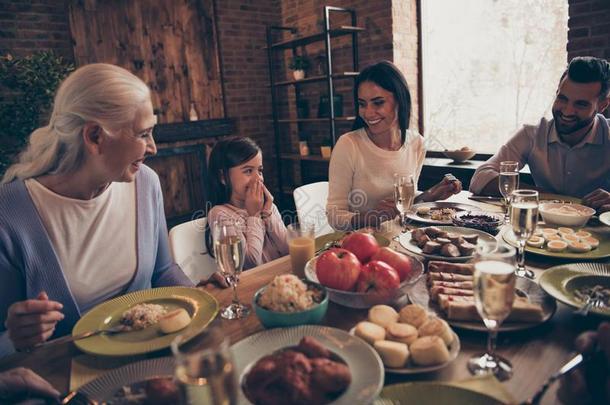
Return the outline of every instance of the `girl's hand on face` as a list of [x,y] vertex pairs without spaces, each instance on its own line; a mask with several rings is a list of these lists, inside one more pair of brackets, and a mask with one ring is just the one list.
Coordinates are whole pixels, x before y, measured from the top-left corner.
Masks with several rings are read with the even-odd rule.
[[46,292],[41,292],[36,299],[32,299],[13,303],[9,308],[7,318],[5,324],[10,338],[16,350],[27,349],[44,342],[53,334],[56,324],[65,317],[60,311],[64,307],[61,303],[49,300]]
[[246,210],[249,216],[256,216],[260,213],[263,208],[264,200],[263,185],[260,179],[253,178],[249,183],[247,193],[246,191],[245,206]]
[[263,191],[264,195],[264,202],[262,210],[262,214],[265,216],[270,216],[272,212],[272,207],[274,199],[272,195],[264,184],[262,184]]

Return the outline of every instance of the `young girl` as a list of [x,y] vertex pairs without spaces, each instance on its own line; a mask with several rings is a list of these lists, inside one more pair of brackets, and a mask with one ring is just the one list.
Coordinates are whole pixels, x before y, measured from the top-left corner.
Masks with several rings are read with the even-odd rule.
[[286,237],[286,228],[270,193],[264,184],[262,153],[257,144],[249,138],[238,138],[219,141],[212,150],[209,161],[209,184],[211,209],[207,212],[206,243],[208,251],[213,255],[213,244],[211,229],[217,221],[234,223],[245,247],[245,256],[244,269],[251,268],[288,254],[288,247]]

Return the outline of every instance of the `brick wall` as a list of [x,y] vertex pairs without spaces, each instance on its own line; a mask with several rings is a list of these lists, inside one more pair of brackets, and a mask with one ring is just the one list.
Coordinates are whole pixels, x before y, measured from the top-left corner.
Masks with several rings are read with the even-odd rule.
[[224,86],[224,92],[227,117],[235,118],[239,135],[251,137],[262,147],[267,176],[266,182],[274,188],[276,179],[275,172],[274,135],[271,119],[271,96],[267,85],[269,81],[267,65],[266,40],[266,26],[277,24],[280,18],[280,0],[216,0],[216,10],[218,35],[220,44],[221,64]]
[[68,15],[65,0],[0,0],[0,54],[10,53],[17,56],[26,56],[36,51],[43,50],[52,50],[68,60],[73,61],[73,52],[70,37]]
[[593,56],[608,59],[610,59],[610,0],[569,0],[568,41],[567,47],[569,60],[576,56]]

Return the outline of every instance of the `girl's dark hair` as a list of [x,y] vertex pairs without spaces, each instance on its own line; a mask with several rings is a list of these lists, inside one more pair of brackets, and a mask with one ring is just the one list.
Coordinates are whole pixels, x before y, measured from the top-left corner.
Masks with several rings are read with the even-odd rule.
[[[393,94],[398,106],[398,119],[401,135],[401,144],[404,144],[406,139],[406,132],[409,127],[409,123],[411,114],[411,97],[407,82],[404,76],[401,72],[392,62],[384,60],[373,65],[371,65],[362,70],[355,80],[354,92],[357,100],[359,86],[364,82],[372,82]],[[356,130],[367,126],[366,122],[358,115],[357,116],[352,129]]]
[[[216,143],[211,152],[208,165],[208,192],[209,204],[206,205],[206,217],[213,206],[224,204],[230,201],[232,190],[229,174],[230,169],[248,161],[256,156],[262,150],[251,138],[245,137],[222,140]],[[211,231],[209,223],[206,220],[205,241],[209,254],[213,256],[212,239]]]

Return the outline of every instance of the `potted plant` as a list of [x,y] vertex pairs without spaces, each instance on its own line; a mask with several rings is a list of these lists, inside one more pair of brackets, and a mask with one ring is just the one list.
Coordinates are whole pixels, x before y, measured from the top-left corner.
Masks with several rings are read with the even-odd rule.
[[326,138],[323,142],[320,149],[321,153],[321,156],[326,159],[330,159],[332,150],[332,142],[330,138]]
[[292,58],[289,67],[293,71],[293,75],[295,80],[302,80],[305,76],[305,70],[309,68],[310,62],[308,58],[304,56],[297,55]]
[[2,143],[0,147],[0,176],[2,175],[13,159],[26,143],[30,133],[41,125],[48,119],[55,92],[60,83],[74,68],[73,64],[50,51],[43,51],[24,57],[15,57],[9,54],[0,57],[0,87],[15,94],[8,102],[0,104],[0,139]]

